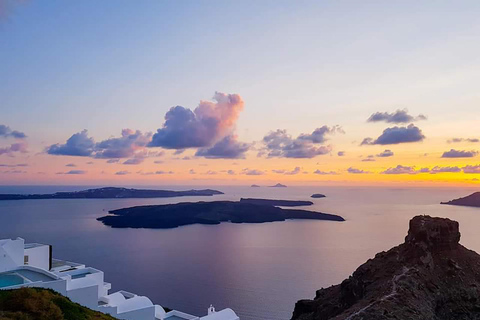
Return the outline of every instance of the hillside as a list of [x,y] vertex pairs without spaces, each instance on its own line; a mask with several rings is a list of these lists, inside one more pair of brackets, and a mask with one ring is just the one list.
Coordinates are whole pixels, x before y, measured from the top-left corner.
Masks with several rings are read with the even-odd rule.
[[480,207],[480,192],[476,192],[468,196],[456,199],[446,202],[441,202],[441,204],[449,205],[466,206],[476,207]]
[[91,310],[73,302],[67,298],[51,290],[35,288],[22,288],[14,290],[0,290],[0,320],[114,320],[115,318],[96,311]]

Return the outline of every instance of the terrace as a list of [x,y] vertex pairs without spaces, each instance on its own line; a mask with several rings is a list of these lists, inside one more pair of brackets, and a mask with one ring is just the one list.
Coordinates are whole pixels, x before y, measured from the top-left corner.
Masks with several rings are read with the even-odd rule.
[[52,259],[52,265],[51,269],[52,271],[61,272],[78,269],[86,267],[85,266],[85,265],[68,261],[57,259]]
[[51,246],[37,243],[25,244],[22,238],[0,240],[0,290],[9,289],[15,289],[23,287],[38,287],[51,289],[86,307],[109,314],[116,318],[128,320],[240,320],[231,309],[226,309],[216,312],[211,306],[207,316],[199,317],[175,310],[166,312],[160,305],[156,305],[147,297],[124,291],[120,291],[110,294],[111,284],[104,281],[104,273],[100,270],[77,263],[51,258]]
[[40,282],[49,282],[59,280],[55,275],[43,270],[36,270],[36,268],[26,267],[22,267],[15,270],[7,272],[0,273],[0,288],[16,287],[20,285],[24,285],[29,284]]

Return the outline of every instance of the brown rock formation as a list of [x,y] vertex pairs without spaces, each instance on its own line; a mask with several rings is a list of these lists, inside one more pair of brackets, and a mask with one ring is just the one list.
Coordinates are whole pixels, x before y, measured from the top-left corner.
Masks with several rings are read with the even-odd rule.
[[318,290],[313,300],[300,300],[296,304],[292,319],[297,320],[311,320],[346,319],[350,320],[405,319],[423,319],[442,320],[465,319],[480,319],[480,255],[459,245],[460,235],[458,222],[447,219],[424,216],[416,216],[410,222],[410,227],[404,243],[385,252],[381,252],[361,266],[347,279],[338,285]]

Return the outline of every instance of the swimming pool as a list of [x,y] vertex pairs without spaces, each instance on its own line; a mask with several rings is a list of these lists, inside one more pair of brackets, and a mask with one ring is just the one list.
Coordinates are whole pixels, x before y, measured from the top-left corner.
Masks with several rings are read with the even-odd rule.
[[15,274],[9,273],[3,273],[5,274],[0,274],[0,288],[2,288],[17,285],[22,284],[24,283],[24,279],[21,277]]
[[92,273],[90,272],[86,271],[88,272],[84,272],[76,274],[71,275],[71,279],[76,279],[83,278]]

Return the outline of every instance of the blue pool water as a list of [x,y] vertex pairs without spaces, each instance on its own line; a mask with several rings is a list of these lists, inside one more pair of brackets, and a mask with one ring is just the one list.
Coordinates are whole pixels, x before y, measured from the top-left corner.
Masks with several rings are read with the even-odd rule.
[[85,272],[83,273],[71,275],[72,280],[73,279],[76,279],[83,278],[89,274],[91,274],[91,272]]
[[17,275],[13,274],[1,274],[0,277],[0,288],[2,288],[20,284],[23,284],[24,282],[23,278]]

